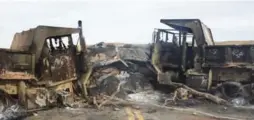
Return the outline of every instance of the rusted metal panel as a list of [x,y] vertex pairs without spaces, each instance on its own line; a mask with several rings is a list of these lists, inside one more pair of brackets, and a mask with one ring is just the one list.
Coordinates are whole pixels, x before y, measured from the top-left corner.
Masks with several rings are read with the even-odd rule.
[[252,81],[251,78],[252,74],[252,70],[243,68],[239,68],[235,69],[231,68],[212,68],[212,81],[217,82],[226,81],[230,81],[243,82]]
[[18,89],[17,82],[15,81],[5,81],[1,80],[0,83],[0,89],[5,91],[7,93],[11,95],[16,95],[18,93]]
[[13,50],[5,49],[0,49],[0,57],[1,55],[0,64],[0,89],[4,91],[9,94],[13,95],[17,95],[18,93],[18,87],[19,89],[18,83],[21,81],[32,80],[36,80],[36,79],[33,73],[34,60],[33,59],[33,54],[26,52],[17,51]]
[[32,80],[36,79],[34,75],[32,74],[31,74],[24,72],[15,72],[2,70],[2,72],[0,74],[0,79],[3,80]]
[[189,69],[186,73],[186,85],[188,85],[188,86],[198,90],[205,91],[210,89],[211,83],[212,82],[210,78],[209,80],[209,74],[202,73],[198,72],[193,69]]
[[25,52],[20,52],[3,49],[0,49],[0,57],[1,55],[0,64],[0,71],[2,71],[2,73],[15,72],[33,73],[32,69],[33,65],[33,54],[32,54]]
[[29,51],[29,49],[32,44],[34,36],[35,30],[34,28],[26,31],[23,31],[19,33],[16,33],[14,36],[10,49],[14,50],[23,51]]
[[10,48],[11,50],[26,51],[30,51],[35,54],[35,58],[36,62],[37,63],[41,54],[42,50],[43,47],[45,42],[48,37],[60,36],[69,35],[75,33],[79,33],[80,29],[78,28],[71,28],[61,27],[43,26],[38,26],[36,28],[21,32],[22,33],[16,33],[14,37]]
[[60,53],[53,56],[47,57],[49,58],[44,58],[44,63],[42,67],[41,65],[41,79],[44,80],[50,80],[55,82],[58,81],[69,79],[77,77],[76,74],[75,62],[73,56],[70,54],[62,54]]

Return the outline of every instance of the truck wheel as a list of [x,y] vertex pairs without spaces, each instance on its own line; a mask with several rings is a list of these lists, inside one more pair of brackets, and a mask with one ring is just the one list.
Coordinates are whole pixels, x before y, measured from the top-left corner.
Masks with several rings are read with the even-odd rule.
[[20,81],[18,87],[18,94],[19,100],[22,105],[26,106],[26,85],[24,81]]

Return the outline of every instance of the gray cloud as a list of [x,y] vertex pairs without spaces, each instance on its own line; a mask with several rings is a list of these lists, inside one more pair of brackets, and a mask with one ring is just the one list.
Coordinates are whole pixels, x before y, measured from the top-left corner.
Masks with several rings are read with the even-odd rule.
[[151,41],[151,34],[154,28],[161,27],[166,28],[163,24],[159,23],[159,19],[164,18],[199,18],[212,29],[214,35],[214,39],[218,41],[223,40],[245,40],[254,39],[254,18],[253,9],[254,2],[249,1],[229,2],[228,1],[224,2],[190,2],[156,1],[147,2],[143,1],[127,1],[117,2],[113,1],[95,2],[81,2],[75,1],[77,2],[0,2],[0,13],[1,17],[0,30],[1,42],[0,47],[9,47],[14,33],[20,31],[34,27],[40,24],[46,25],[65,26],[76,27],[77,20],[82,19],[84,26],[84,33],[88,43],[93,44],[101,41],[112,42],[139,43],[147,43]]

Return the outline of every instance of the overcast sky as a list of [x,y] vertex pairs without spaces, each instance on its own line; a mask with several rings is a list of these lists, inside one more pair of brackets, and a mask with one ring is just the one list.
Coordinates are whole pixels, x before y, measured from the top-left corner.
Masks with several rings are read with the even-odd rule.
[[174,19],[179,18],[200,18],[206,25],[210,27],[213,33],[215,41],[230,40],[254,40],[254,2],[243,1],[233,2],[226,1],[222,2],[216,1],[203,2],[199,1],[193,2],[185,2],[187,1],[176,2],[171,0],[167,1],[154,0],[149,2],[145,1],[119,1],[117,2],[112,0],[108,1],[104,1],[82,2],[78,1],[72,2],[9,2],[0,1],[0,5],[0,32],[1,42],[0,47],[8,48],[10,46],[14,33],[20,31],[35,27],[40,24],[43,25],[50,25],[72,27],[76,27],[79,19],[83,21],[84,34],[88,44],[92,44],[103,41],[108,42],[140,43],[147,43],[151,42],[153,28],[159,28],[157,27],[168,28],[158,21],[162,18]]

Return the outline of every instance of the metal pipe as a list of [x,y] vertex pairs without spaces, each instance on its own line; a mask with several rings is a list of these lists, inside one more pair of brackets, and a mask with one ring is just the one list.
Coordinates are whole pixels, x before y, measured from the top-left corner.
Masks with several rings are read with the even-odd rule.
[[79,34],[80,39],[81,51],[84,52],[86,51],[86,44],[83,34],[82,22],[80,19],[78,22],[78,28],[80,29]]
[[180,30],[179,32],[179,45],[181,46],[182,45],[181,42],[181,36],[182,32]]

